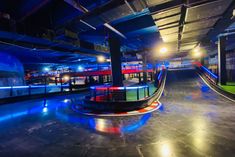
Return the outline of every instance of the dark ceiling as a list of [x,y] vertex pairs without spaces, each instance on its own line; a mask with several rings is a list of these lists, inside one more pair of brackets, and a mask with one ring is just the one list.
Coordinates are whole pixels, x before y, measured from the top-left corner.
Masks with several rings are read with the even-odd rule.
[[[25,63],[31,62],[40,63],[58,63],[75,62],[78,60],[84,60],[84,62],[95,62],[97,55],[109,55],[107,39],[107,32],[110,31],[110,27],[119,34],[122,45],[121,52],[126,53],[134,54],[137,52],[148,51],[157,43],[162,41],[170,47],[172,52],[177,53],[186,53],[202,42],[208,43],[214,40],[218,34],[222,32],[231,25],[234,21],[231,17],[235,4],[235,0],[137,0],[0,0],[0,50],[9,52],[15,55]],[[32,60],[28,60],[29,57],[35,58]]]

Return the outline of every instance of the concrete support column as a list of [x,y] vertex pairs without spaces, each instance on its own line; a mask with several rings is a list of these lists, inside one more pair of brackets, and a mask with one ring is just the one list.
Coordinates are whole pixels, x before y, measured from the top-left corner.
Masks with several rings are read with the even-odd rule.
[[112,76],[113,86],[123,86],[122,69],[121,63],[121,59],[122,55],[120,51],[120,39],[119,41],[118,37],[114,37],[110,36],[108,42],[109,40],[109,43],[111,59]]
[[226,85],[227,79],[226,63],[226,37],[224,36],[220,36],[218,40],[218,65],[219,83],[222,85]]

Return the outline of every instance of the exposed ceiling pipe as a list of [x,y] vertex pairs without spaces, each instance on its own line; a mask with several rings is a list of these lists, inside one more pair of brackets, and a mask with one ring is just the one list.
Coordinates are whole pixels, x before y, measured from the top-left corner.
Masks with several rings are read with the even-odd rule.
[[80,22],[81,22],[91,28],[95,30],[96,30],[96,28],[88,23],[81,19],[80,18]]
[[43,0],[42,2],[38,4],[34,7],[30,8],[32,9],[30,10],[23,15],[19,20],[20,21],[22,21],[36,12],[41,8],[50,2],[52,0]]
[[135,11],[127,0],[125,0],[125,2],[128,7],[132,12],[133,14],[137,14],[136,13]]
[[[81,5],[80,5],[79,1],[71,0],[63,0],[66,2],[71,5],[75,8],[84,13],[88,13],[90,11],[84,7]],[[105,21],[104,26],[117,34],[123,38],[126,39],[126,37],[119,31],[106,22]],[[96,28],[90,24],[82,20],[79,21],[85,24],[91,28],[95,30],[96,30]],[[130,5],[128,2],[127,3]]]
[[125,35],[120,32],[109,24],[108,23],[104,23],[105,28],[106,27],[120,36],[125,39],[126,39]]
[[90,12],[88,11],[90,10],[88,10],[84,7],[81,5],[80,5],[79,1],[71,0],[63,0],[78,10],[84,13]]

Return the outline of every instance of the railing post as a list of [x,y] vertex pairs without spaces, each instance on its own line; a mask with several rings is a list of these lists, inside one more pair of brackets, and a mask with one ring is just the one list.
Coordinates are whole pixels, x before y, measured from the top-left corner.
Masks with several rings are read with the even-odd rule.
[[137,88],[137,100],[139,100],[139,88]]
[[10,92],[10,96],[13,96],[13,86],[11,86]]
[[126,87],[124,87],[125,97],[126,102],[127,100],[127,96]]
[[148,85],[147,88],[147,94],[148,98],[150,95],[150,91],[148,90],[150,90]]
[[46,96],[47,90],[46,86],[47,82],[47,78],[45,78],[45,91],[44,92]]
[[63,92],[63,88],[62,81],[62,77],[60,77],[61,87],[61,92]]
[[144,99],[146,96],[146,88],[144,86]]
[[110,91],[108,86],[107,89],[107,100],[110,101]]
[[94,90],[94,101],[96,101],[96,87]]
[[29,97],[31,94],[31,85],[29,85],[28,91]]
[[72,81],[70,77],[69,84],[69,89],[71,93],[72,91]]

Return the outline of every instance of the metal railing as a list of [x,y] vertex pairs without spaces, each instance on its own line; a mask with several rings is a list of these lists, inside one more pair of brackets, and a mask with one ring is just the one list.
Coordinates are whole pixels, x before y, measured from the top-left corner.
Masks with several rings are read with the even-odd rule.
[[72,88],[71,88],[69,84],[66,84],[62,85],[37,85],[19,86],[10,86],[0,87],[0,99],[3,98],[13,97],[20,96],[27,96],[39,94],[43,94],[54,93],[58,92],[71,91]]
[[218,84],[218,76],[211,72],[210,70],[203,66],[200,66],[200,72],[205,76],[212,82],[215,84]]
[[136,101],[145,99],[153,95],[159,87],[163,78],[163,73],[164,69],[161,69],[157,75],[155,75],[155,83],[147,84],[146,85],[130,86],[114,87],[110,85],[102,86],[91,86],[90,89],[90,96],[87,97],[88,100],[99,102],[106,102],[125,101]]
[[123,100],[130,101],[140,100],[150,96],[156,90],[154,89],[153,91],[152,87],[150,91],[150,86],[146,85],[143,86],[137,86],[121,87],[103,86],[94,86],[90,87],[90,96],[93,101],[119,101]]

